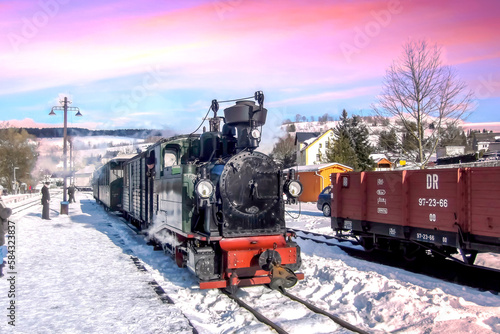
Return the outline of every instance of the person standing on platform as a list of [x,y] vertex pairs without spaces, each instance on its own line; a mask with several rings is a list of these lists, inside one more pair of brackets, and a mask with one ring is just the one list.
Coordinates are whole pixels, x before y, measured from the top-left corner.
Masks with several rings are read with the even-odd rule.
[[68,201],[69,203],[73,203],[76,202],[75,199],[75,188],[73,184],[69,186],[67,192],[68,190],[68,197],[69,197]]
[[2,272],[6,263],[4,260],[7,255],[7,246],[5,246],[5,234],[7,234],[8,226],[8,219],[12,213],[11,209],[6,207],[0,195],[0,277],[4,276]]
[[42,193],[42,197],[41,202],[43,207],[42,214],[42,219],[49,220],[51,220],[49,216],[49,212],[50,206],[49,208],[50,200],[50,195],[48,186],[51,184],[47,181],[42,188],[41,193]]

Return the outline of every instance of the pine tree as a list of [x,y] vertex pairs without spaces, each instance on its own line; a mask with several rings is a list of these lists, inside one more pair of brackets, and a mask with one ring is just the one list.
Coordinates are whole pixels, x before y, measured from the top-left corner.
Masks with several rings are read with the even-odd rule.
[[351,167],[355,170],[359,169],[356,153],[353,147],[352,148],[350,137],[346,136],[344,132],[341,132],[338,137],[329,141],[329,148],[325,151],[326,160],[330,162],[335,162],[343,164]]
[[385,131],[385,130],[381,132],[379,136],[378,145],[379,149],[385,151],[394,153],[398,151],[398,140],[396,131],[393,127],[389,132]]
[[447,124],[446,128],[444,128],[441,134],[440,143],[441,147],[453,145],[459,145],[466,146],[467,143],[465,134],[461,128],[453,124]]
[[354,115],[351,120],[351,136],[354,143],[354,148],[356,153],[357,159],[357,163],[361,171],[372,170],[374,166],[373,160],[369,157],[373,150],[369,142],[369,134],[368,130],[366,126],[362,121],[360,116]]
[[340,120],[334,130],[334,139],[329,142],[329,146],[325,154],[325,159],[328,161],[341,163],[352,167],[357,171],[369,170],[373,168],[373,162],[369,156],[372,152],[372,148],[369,143],[368,138],[368,131],[366,127],[362,122],[360,117],[356,116],[349,118],[346,110],[343,110]]
[[417,125],[413,122],[409,122],[407,126],[410,130],[408,131],[404,130],[402,137],[402,150],[407,154],[411,155],[412,153],[416,155],[414,157],[418,163],[419,161],[420,163],[419,156],[414,153],[418,151],[419,144],[416,138],[409,133],[409,131],[417,132],[416,131]]

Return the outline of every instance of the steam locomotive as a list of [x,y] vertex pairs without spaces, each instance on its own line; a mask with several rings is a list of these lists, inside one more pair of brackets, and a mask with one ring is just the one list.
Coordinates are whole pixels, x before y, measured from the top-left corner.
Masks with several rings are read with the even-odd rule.
[[246,99],[220,102],[236,102],[224,110],[224,117],[218,116],[219,102],[214,99],[207,114],[212,111],[214,116],[209,119],[210,129],[200,135],[192,134],[163,139],[150,146],[147,150],[129,159],[114,159],[101,168],[94,179],[94,198],[108,208],[121,211],[127,219],[143,230],[173,256],[178,267],[186,267],[199,278],[199,284],[201,289],[222,288],[234,290],[238,287],[267,284],[274,289],[291,287],[305,275],[296,272],[301,264],[300,249],[285,228],[284,203],[297,201],[303,187],[292,172],[284,176],[281,166],[268,156],[256,151],[261,140],[262,126],[266,123],[267,111],[263,106],[264,98],[263,92],[256,92],[252,100]]

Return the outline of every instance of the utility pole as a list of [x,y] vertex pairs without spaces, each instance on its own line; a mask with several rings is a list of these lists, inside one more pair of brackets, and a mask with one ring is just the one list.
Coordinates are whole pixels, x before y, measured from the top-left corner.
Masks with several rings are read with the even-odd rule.
[[69,153],[70,151],[69,158],[69,169],[70,179],[69,183],[72,184],[73,184],[74,180],[74,173],[73,169],[74,165],[73,158],[73,146],[72,137],[68,137],[69,147]]
[[16,174],[16,170],[20,168],[18,167],[13,167],[14,176],[13,185],[13,193],[16,194],[17,194],[17,185]]
[[64,167],[63,184],[63,200],[61,203],[61,207],[60,214],[68,214],[68,207],[69,203],[67,201],[67,110],[73,111],[77,111],[76,116],[81,117],[82,115],[78,107],[68,107],[68,103],[69,104],[73,103],[66,98],[65,96],[63,100],[58,101],[63,105],[61,106],[53,106],[49,115],[56,115],[55,110],[63,110],[64,112],[63,143],[63,163]]

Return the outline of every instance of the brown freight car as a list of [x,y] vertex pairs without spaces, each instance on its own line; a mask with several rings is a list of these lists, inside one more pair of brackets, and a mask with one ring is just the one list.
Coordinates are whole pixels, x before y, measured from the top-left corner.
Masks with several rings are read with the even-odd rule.
[[459,251],[466,262],[473,263],[478,252],[491,252],[500,253],[500,167],[489,168],[463,168],[370,172],[342,173],[331,175],[332,188],[331,219],[332,228],[340,234],[349,230],[360,239],[364,247],[368,249],[375,247],[395,251],[402,251],[407,258],[413,258],[430,249],[437,254],[451,255]]

